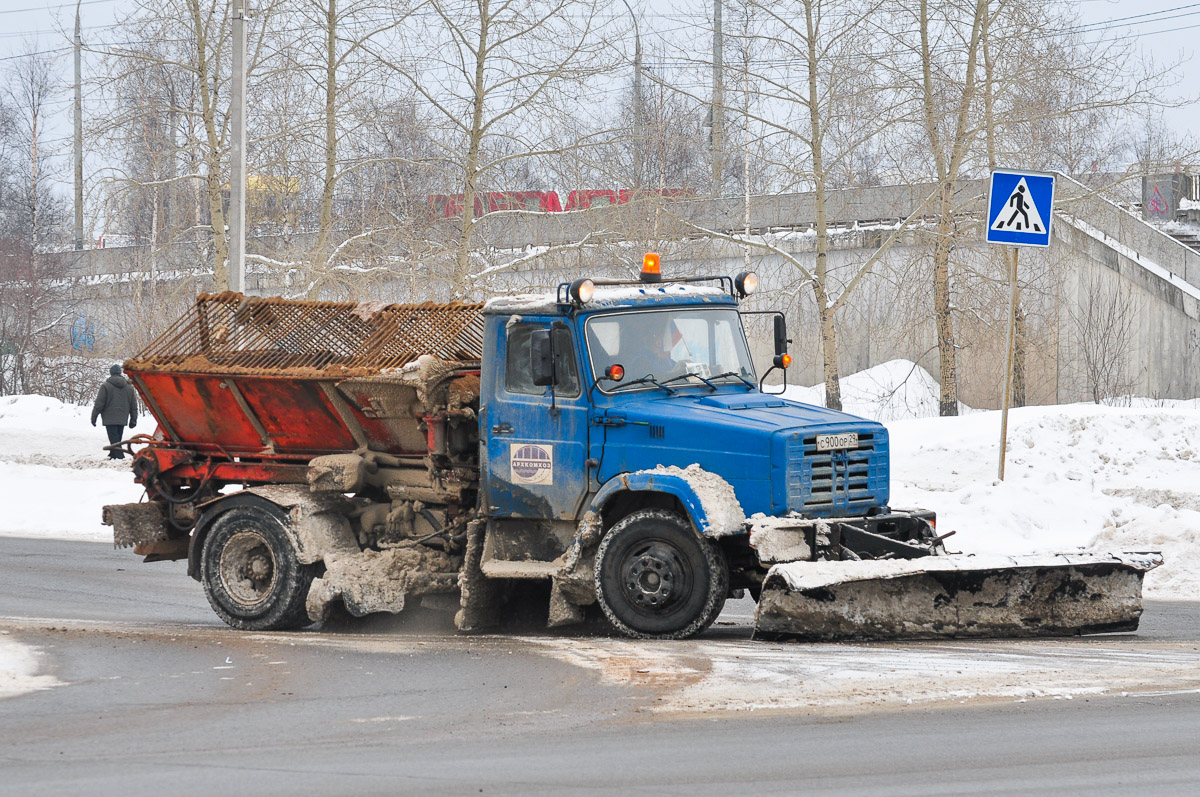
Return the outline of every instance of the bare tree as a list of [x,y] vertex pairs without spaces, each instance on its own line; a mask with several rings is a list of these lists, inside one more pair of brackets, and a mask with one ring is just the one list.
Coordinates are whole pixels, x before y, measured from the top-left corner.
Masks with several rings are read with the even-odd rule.
[[15,60],[3,75],[4,90],[0,97],[0,393],[42,392],[53,395],[59,392],[54,379],[56,341],[64,340],[64,322],[70,317],[69,292],[61,262],[45,255],[65,240],[68,215],[65,199],[53,192],[50,153],[46,144],[47,118],[56,87],[54,63],[45,55],[30,53]]
[[[723,234],[751,248],[779,256],[803,276],[798,288],[811,290],[817,315],[826,405],[841,409],[837,317],[867,273],[896,240],[894,235],[849,273],[834,273],[829,266],[831,223],[828,213],[828,195],[836,186],[854,183],[870,155],[861,156],[896,119],[893,114],[894,94],[877,81],[871,58],[863,56],[878,45],[878,35],[870,22],[880,11],[880,3],[871,0],[830,2],[823,0],[746,0],[740,28],[731,32],[742,52],[741,63],[732,67],[741,73],[734,82],[743,85],[743,108],[747,139],[743,144],[747,168],[751,150],[761,179],[782,190],[811,190],[815,201],[814,256],[811,266],[746,229],[739,234]],[[743,216],[748,220],[751,198],[746,194]],[[755,142],[750,142],[752,128],[758,129]]]
[[[598,0],[427,0],[413,10],[422,22],[403,31],[403,47],[385,49],[371,44],[376,58],[409,84],[438,122],[430,132],[439,148],[437,164],[445,178],[462,196],[451,270],[447,280],[451,293],[460,294],[468,288],[478,217],[489,208],[477,206],[477,198],[490,187],[511,192],[514,186],[493,183],[504,174],[523,177],[526,189],[537,187],[540,163],[575,148],[595,143],[564,140],[555,121],[588,106],[585,93],[591,78],[606,69],[604,27]],[[507,212],[528,212],[522,208],[509,208]]]
[[1131,395],[1137,380],[1132,373],[1133,335],[1137,314],[1130,291],[1123,281],[1111,278],[1107,283],[1093,276],[1084,278],[1080,286],[1078,299],[1070,314],[1070,320],[1075,336],[1082,371],[1088,393],[1094,403],[1109,403]]
[[[154,3],[136,0],[122,21],[123,41],[92,46],[103,57],[104,67],[99,79],[109,98],[108,111],[98,123],[102,134],[115,135],[130,143],[149,118],[165,120],[149,145],[160,153],[158,160],[174,164],[180,157],[189,164],[186,172],[147,179],[147,175],[111,167],[105,176],[114,186],[125,191],[189,181],[194,185],[194,230],[202,229],[210,243],[214,283],[221,288],[228,286],[228,242],[226,226],[226,161],[229,145],[228,91],[231,37],[228,3],[223,0],[166,0]],[[258,4],[252,23],[255,30],[247,55],[248,70],[251,75],[261,68],[267,39],[260,32],[271,29],[273,3]],[[149,88],[151,93],[133,94],[139,87]],[[167,144],[157,140],[166,135]]]

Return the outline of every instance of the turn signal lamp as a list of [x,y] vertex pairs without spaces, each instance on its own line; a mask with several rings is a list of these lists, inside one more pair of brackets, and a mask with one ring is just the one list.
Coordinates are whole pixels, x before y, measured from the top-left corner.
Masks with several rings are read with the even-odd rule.
[[618,382],[622,380],[626,372],[621,364],[613,364],[606,369],[605,376],[610,380]]
[[776,356],[773,363],[778,367],[785,369],[789,367],[792,362],[792,358],[790,354],[784,354]]
[[759,280],[755,272],[741,272],[735,277],[734,282],[735,290],[740,298],[744,298],[756,292],[759,284]]
[[570,284],[568,293],[571,301],[577,305],[582,305],[591,301],[594,295],[595,289],[595,283],[590,279],[585,278],[574,281]]
[[661,281],[660,256],[656,253],[648,253],[644,255],[641,273],[641,281],[648,283],[657,283]]

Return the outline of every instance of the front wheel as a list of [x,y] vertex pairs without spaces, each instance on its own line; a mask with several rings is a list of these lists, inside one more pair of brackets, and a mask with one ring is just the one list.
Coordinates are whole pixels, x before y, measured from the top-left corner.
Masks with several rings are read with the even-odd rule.
[[219,516],[213,523],[204,542],[201,560],[201,579],[210,604],[221,619],[234,628],[256,631],[298,628],[311,623],[304,608],[307,594],[316,574],[316,565],[301,565],[281,519],[269,511],[257,507],[242,506],[230,509]]
[[640,510],[619,521],[602,540],[596,554],[594,580],[599,604],[610,623],[621,633],[634,638],[681,639],[699,634],[714,622],[723,607],[728,591],[729,576],[726,561],[719,547],[698,536],[687,521],[674,512],[663,510]]

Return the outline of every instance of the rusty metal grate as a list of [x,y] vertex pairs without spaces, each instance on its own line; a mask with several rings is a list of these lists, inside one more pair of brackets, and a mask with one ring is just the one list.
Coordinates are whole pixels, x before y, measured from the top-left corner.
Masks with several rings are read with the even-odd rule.
[[146,349],[126,363],[130,369],[196,373],[319,375],[362,375],[399,367],[427,354],[455,362],[478,362],[482,354],[482,304],[457,303],[404,305],[376,303],[320,302],[253,297],[231,292],[199,295],[194,306]]

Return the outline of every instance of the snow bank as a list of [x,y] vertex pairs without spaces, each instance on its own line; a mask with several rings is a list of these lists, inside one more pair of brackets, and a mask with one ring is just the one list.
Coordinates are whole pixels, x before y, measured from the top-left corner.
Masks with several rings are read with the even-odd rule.
[[0,699],[11,697],[30,692],[54,687],[62,684],[50,675],[37,675],[38,667],[37,655],[34,649],[6,636],[0,636]]
[[[924,368],[905,360],[894,360],[841,379],[843,405],[847,412],[885,422],[892,442],[891,505],[937,510],[939,532],[957,531],[947,542],[948,548],[978,554],[1014,555],[1086,548],[1094,551],[1162,549],[1166,564],[1146,575],[1146,595],[1159,598],[1196,599],[1200,596],[1200,400],[1166,401],[1127,397],[1117,401],[1121,408],[1086,404],[1021,408],[1010,411],[1006,481],[998,482],[1000,412],[972,410],[960,403],[960,417],[938,418],[938,383]],[[788,388],[787,398],[823,405],[824,385]]]
[[[852,375],[843,377],[840,384],[844,411],[882,422],[906,418],[926,418],[937,417],[939,412],[939,384],[924,368],[908,360],[893,360]],[[823,383],[812,387],[788,387],[784,394],[786,398],[811,404],[825,405],[825,387]],[[960,402],[960,413],[970,412],[970,408]]]
[[938,511],[938,532],[958,531],[947,543],[948,548],[983,554],[1014,554],[1087,548],[1093,550],[1162,549],[1167,564],[1146,576],[1146,594],[1151,597],[1195,599],[1200,592],[1200,410],[1192,408],[1118,408],[1081,404],[1016,409],[1010,412],[1006,481],[997,481],[1000,412],[983,412],[961,417],[894,421],[888,424],[892,445],[892,505],[926,507]]
[[138,502],[143,490],[133,483],[128,460],[108,461],[103,446],[109,442],[102,426],[90,426],[90,408],[70,405],[42,396],[0,397],[0,482],[8,499],[0,516],[0,535],[111,541],[111,530],[100,523],[100,509],[104,504]]

